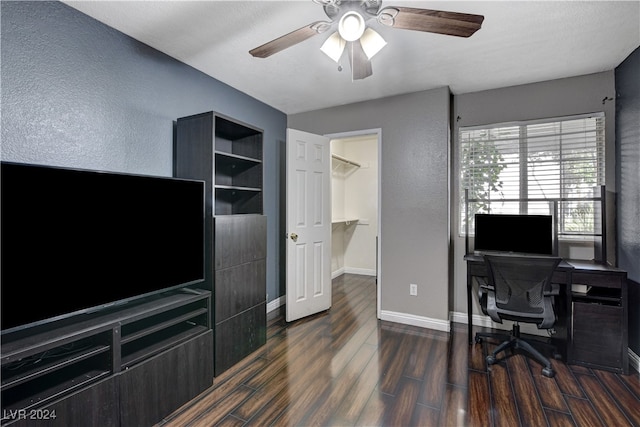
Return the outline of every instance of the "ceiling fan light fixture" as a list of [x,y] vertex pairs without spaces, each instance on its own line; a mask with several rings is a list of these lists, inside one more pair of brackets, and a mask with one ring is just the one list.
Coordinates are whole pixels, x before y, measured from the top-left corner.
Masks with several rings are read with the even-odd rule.
[[342,38],[348,42],[358,40],[363,34],[365,30],[365,21],[362,15],[355,11],[347,11],[341,18],[339,22],[338,29],[339,33]]
[[334,32],[323,44],[320,49],[324,53],[337,63],[340,59],[342,55],[346,45],[345,41],[338,32]]
[[368,27],[360,39],[361,44],[364,51],[368,59],[370,59],[382,49],[387,44],[380,34]]

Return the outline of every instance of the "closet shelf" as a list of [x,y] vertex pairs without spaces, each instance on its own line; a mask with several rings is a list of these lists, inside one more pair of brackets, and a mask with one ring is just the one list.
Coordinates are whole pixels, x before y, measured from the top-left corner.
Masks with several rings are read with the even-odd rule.
[[358,223],[359,219],[357,218],[335,218],[333,219],[332,220],[332,224],[336,224],[345,223],[346,225],[350,225],[352,223]]
[[346,164],[354,166],[359,168],[360,166],[361,168],[361,164],[343,157],[333,153],[332,152],[331,157],[334,159]]

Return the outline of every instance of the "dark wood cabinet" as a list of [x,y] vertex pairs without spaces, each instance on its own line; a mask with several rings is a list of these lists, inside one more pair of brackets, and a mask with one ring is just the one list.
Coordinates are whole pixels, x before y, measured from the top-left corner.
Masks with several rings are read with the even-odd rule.
[[68,426],[72,425],[131,426],[155,424],[209,387],[213,381],[213,369],[210,362],[213,350],[213,337],[210,325],[210,292],[203,290],[181,290],[149,297],[143,300],[89,315],[79,315],[77,319],[62,326],[36,327],[26,335],[22,330],[20,336],[4,335],[2,339],[2,425],[29,425]]
[[212,385],[213,369],[210,362],[213,349],[213,337],[211,329],[197,336],[156,356],[121,373],[119,377],[120,409],[120,418],[123,426],[134,426],[153,425]]
[[216,376],[219,372],[223,372],[248,355],[266,343],[266,301],[262,303],[228,318],[216,325],[216,334],[215,341],[217,354],[215,358],[216,368]]
[[598,303],[576,300],[573,304],[573,336],[572,343],[573,347],[572,356],[575,363],[589,365],[595,367],[614,368],[621,369],[623,358],[623,340],[622,307],[618,306],[605,305]]
[[235,216],[216,216],[215,221],[215,293],[215,369],[216,375],[223,372],[237,362],[261,346],[266,343],[266,217],[259,215],[239,215]]
[[176,177],[203,180],[205,184],[206,225],[205,230],[205,288],[213,292],[214,306],[212,321],[214,333],[214,372],[217,376],[266,342],[266,218],[263,214],[263,131],[214,112],[213,111],[176,119],[174,173]]
[[587,292],[572,292],[572,333],[570,357],[571,363],[628,374],[628,316],[627,275],[625,271],[609,267],[593,267],[589,270],[585,269],[573,273],[573,284],[586,285]]

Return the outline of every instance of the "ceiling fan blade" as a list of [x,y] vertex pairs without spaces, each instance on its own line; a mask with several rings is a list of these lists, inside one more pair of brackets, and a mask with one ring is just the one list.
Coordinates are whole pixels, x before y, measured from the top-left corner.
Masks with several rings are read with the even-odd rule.
[[380,11],[378,15],[378,20],[383,24],[396,28],[442,34],[463,37],[469,37],[480,28],[485,16],[471,14],[424,9],[391,6]]
[[331,22],[318,21],[293,31],[287,34],[275,39],[249,51],[252,56],[262,58],[266,58],[274,54],[310,38],[327,30],[331,26]]
[[352,80],[358,80],[363,79],[372,75],[372,67],[371,62],[368,58],[359,40],[354,42],[349,42],[348,48],[349,50],[349,57],[352,73]]

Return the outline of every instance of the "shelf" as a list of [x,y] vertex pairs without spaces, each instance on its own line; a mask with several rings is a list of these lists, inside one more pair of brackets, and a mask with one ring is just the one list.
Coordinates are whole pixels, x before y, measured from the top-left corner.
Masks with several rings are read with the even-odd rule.
[[594,303],[610,305],[620,305],[622,300],[620,289],[615,289],[599,287],[591,287],[588,292],[584,293],[578,292],[572,292],[572,300],[587,303]]
[[253,187],[259,187],[262,181],[262,161],[242,156],[224,154],[216,153],[215,160],[215,184],[220,185],[242,186]]
[[262,192],[260,189],[248,187],[224,186],[216,186],[215,193],[215,206],[214,215],[262,214]]
[[250,157],[240,155],[226,152],[222,151],[215,151],[215,155],[225,159],[230,162],[245,163],[251,164],[251,166],[262,163],[262,160]]
[[359,219],[357,218],[334,218],[336,219],[332,219],[332,224],[336,224],[345,223],[346,225],[350,225],[352,223],[358,223]]
[[[16,371],[20,370],[21,372],[16,372],[14,376],[7,378],[9,372],[3,371],[3,380],[1,388],[3,391],[48,374],[60,369],[67,367],[100,354],[108,353],[110,347],[106,345],[99,345],[86,349],[80,350],[65,358],[61,357],[57,360],[49,362],[35,362],[29,366],[25,365],[29,362],[25,362],[24,369],[16,368]],[[11,370],[11,367],[7,367],[7,370]],[[54,355],[49,357],[56,357]]]
[[216,136],[227,140],[234,141],[241,140],[253,137],[257,137],[262,138],[262,131],[221,116],[217,115],[215,117],[215,132]]
[[[105,370],[90,370],[58,384],[47,386],[43,384],[43,388],[38,389],[38,394],[36,399],[28,395],[19,401],[12,402],[3,407],[4,410],[15,409],[23,409],[28,410],[35,407],[40,407],[45,405],[49,402],[61,396],[70,394],[74,391],[79,389],[85,386],[96,382],[112,374]],[[22,386],[27,386],[27,384]]]
[[252,192],[254,193],[263,191],[260,188],[252,187],[230,186],[226,185],[215,185],[215,189],[218,190],[223,190],[228,192],[232,192],[236,191],[241,192]]
[[123,334],[121,341],[123,345],[160,331],[187,321],[194,318],[207,313],[208,312],[207,308],[201,308],[187,313],[181,316],[175,317],[168,320],[143,329],[127,335]]
[[359,163],[346,158],[333,153],[331,155],[332,159],[334,159],[344,164],[353,166],[358,168],[362,165]]

